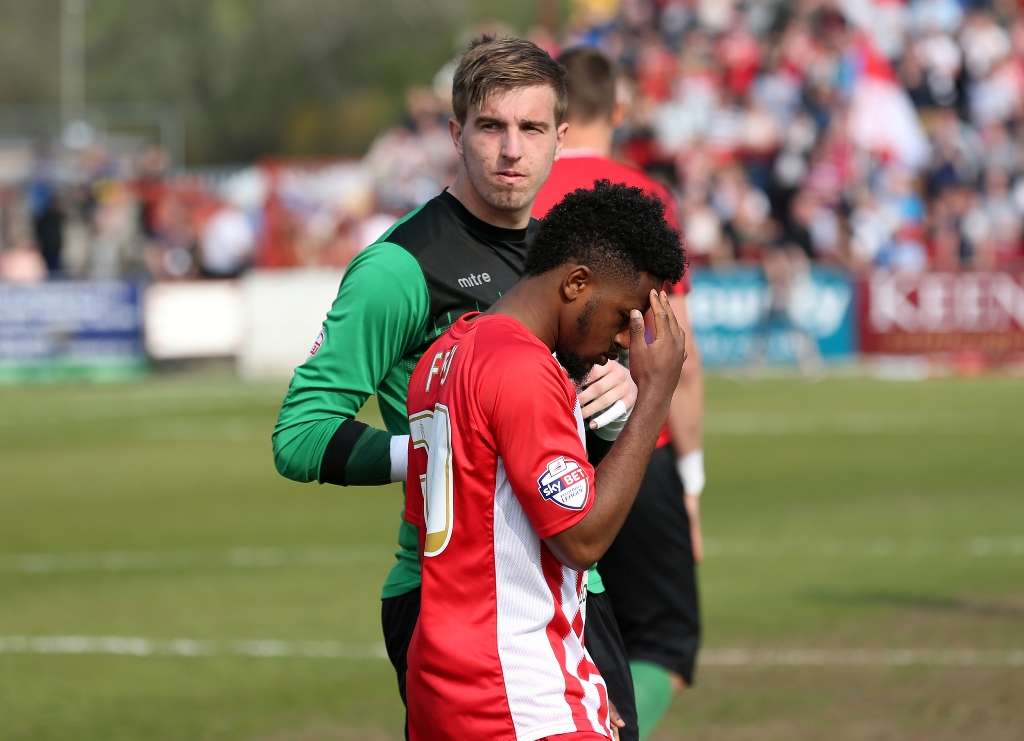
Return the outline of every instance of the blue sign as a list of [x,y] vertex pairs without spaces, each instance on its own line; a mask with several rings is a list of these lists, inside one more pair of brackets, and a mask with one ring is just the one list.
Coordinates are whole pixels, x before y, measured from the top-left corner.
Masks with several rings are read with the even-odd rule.
[[723,269],[694,269],[691,275],[692,290],[687,303],[704,364],[709,367],[733,367],[754,364],[797,364],[848,360],[856,351],[855,336],[854,283],[846,273],[836,269],[816,267],[795,276],[784,285],[772,287],[759,268],[738,267]]
[[142,288],[137,284],[121,281],[70,281],[33,284],[0,284],[0,371],[18,378],[53,375],[80,375],[115,370],[139,369],[146,363],[143,343]]

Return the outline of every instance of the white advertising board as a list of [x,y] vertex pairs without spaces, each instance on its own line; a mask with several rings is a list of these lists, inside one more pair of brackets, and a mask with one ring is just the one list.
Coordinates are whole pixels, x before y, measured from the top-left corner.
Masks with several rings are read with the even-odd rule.
[[337,268],[316,268],[291,270],[257,271],[247,274],[241,281],[242,308],[245,324],[238,355],[238,370],[243,377],[289,377],[293,369],[308,356],[336,295],[343,272]]
[[245,325],[240,284],[236,281],[191,281],[174,283],[157,283],[146,288],[144,296],[144,326],[146,351],[155,360],[171,360],[192,358],[234,357],[239,351]]

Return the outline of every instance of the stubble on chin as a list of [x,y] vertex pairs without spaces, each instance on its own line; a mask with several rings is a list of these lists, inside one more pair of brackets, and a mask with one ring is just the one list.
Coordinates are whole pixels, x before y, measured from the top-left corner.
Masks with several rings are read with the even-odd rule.
[[513,190],[508,190],[493,188],[489,194],[488,201],[492,207],[505,211],[519,211],[529,206],[532,199],[530,193],[533,191]]

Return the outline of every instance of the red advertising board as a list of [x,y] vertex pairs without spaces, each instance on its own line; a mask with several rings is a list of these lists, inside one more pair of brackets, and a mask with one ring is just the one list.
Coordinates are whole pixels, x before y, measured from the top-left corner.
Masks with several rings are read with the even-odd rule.
[[860,282],[860,304],[861,352],[881,354],[919,354],[977,352],[996,359],[1024,353],[1024,272],[960,272],[911,274],[877,270]]

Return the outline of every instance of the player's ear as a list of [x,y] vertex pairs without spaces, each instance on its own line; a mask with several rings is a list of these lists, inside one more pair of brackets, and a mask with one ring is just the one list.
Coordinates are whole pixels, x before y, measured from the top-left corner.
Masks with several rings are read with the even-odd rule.
[[571,303],[577,300],[586,294],[593,281],[593,273],[589,267],[582,265],[572,265],[570,269],[564,274],[560,287],[561,296],[564,302]]
[[462,136],[463,126],[453,117],[448,120],[449,132],[458,156],[462,157],[463,153]]
[[556,140],[555,159],[558,159],[564,144],[564,139],[570,125],[568,122],[563,122],[556,127]]

